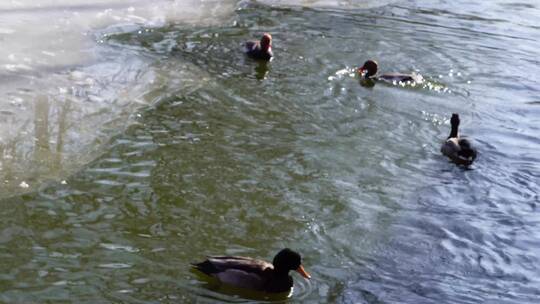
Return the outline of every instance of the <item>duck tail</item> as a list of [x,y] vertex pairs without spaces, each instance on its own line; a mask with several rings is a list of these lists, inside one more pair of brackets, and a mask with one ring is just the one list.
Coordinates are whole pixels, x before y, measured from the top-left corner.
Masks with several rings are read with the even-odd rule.
[[205,261],[197,263],[191,263],[192,267],[200,271],[201,272],[209,275],[215,273],[219,272],[219,271],[210,261],[206,260]]

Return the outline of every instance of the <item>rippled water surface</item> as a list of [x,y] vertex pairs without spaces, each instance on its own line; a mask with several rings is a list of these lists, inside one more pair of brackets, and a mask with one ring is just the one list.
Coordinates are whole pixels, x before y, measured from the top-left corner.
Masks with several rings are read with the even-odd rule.
[[[279,1],[165,2],[152,8],[140,1],[96,1],[92,4],[43,8],[0,6],[0,39],[9,45],[0,52],[0,106],[0,301],[8,303],[52,302],[89,303],[185,303],[246,302],[242,298],[218,292],[189,270],[189,263],[213,254],[245,255],[269,259],[285,246],[300,251],[313,278],[309,283],[294,273],[295,287],[291,303],[540,303],[540,132],[540,26],[540,5],[534,1],[414,1]],[[449,132],[449,117],[454,111],[461,114],[462,132],[472,138],[480,153],[476,163],[468,170],[454,166],[441,155],[438,148]],[[373,88],[362,87],[350,73],[368,58],[377,59],[383,72],[415,72],[427,79],[423,85],[412,87],[378,83]],[[255,63],[240,52],[241,42],[269,31],[274,39],[275,59],[268,64]],[[35,15],[51,18],[52,40],[30,46],[31,33],[19,33],[17,20],[34,20]],[[85,39],[69,39],[83,32]]]

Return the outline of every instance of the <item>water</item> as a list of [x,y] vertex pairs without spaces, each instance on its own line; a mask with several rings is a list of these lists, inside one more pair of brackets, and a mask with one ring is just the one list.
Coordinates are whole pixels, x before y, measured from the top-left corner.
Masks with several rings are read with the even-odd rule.
[[[187,266],[209,254],[239,254],[271,259],[278,250],[287,246],[300,251],[313,278],[309,283],[296,276],[292,303],[536,303],[540,302],[539,164],[540,70],[538,62],[540,6],[533,1],[414,1],[283,1],[163,2],[149,5],[142,1],[45,2],[36,8],[28,1],[0,5],[0,70],[1,84],[0,141],[0,302],[71,302],[188,303],[241,302],[245,300],[209,289]],[[456,167],[439,154],[440,142],[448,135],[450,113],[460,112],[463,132],[473,138],[481,154],[471,171]],[[427,80],[426,85],[411,88],[380,84],[365,89],[348,73],[369,58],[378,59],[382,71],[417,72]],[[276,58],[266,66],[244,58],[238,49],[242,41],[267,31],[273,34]]]

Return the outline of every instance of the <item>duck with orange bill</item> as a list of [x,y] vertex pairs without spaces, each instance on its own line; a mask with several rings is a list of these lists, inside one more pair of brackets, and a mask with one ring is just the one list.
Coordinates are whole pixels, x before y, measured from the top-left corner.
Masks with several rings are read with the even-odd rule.
[[297,272],[306,279],[310,279],[311,277],[301,264],[301,255],[290,249],[286,248],[278,252],[271,263],[261,260],[248,257],[234,256],[214,256],[208,257],[205,261],[198,263],[193,263],[192,266],[199,271],[209,276],[216,278],[220,282],[235,287],[256,291],[271,293],[281,293],[290,291],[293,286],[293,280],[289,273],[292,270]]
[[272,46],[272,37],[269,33],[265,33],[259,41],[249,41],[245,43],[244,48],[245,53],[250,57],[256,59],[268,61],[273,57]]

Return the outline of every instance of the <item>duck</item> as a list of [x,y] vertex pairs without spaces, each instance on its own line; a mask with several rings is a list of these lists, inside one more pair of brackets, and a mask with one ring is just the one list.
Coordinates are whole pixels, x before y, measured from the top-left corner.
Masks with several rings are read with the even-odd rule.
[[261,260],[248,257],[236,256],[211,256],[202,262],[196,263],[192,263],[192,267],[206,275],[216,278],[220,282],[231,286],[254,291],[270,293],[281,293],[290,291],[293,286],[293,280],[288,271],[293,270],[297,272],[303,277],[307,279],[311,278],[310,274],[305,270],[301,262],[302,260],[300,254],[288,248],[285,248],[278,252],[273,259],[272,263]]
[[400,82],[407,83],[405,82],[416,83],[422,83],[423,79],[421,75],[415,74],[390,73],[387,74],[377,75],[378,69],[378,63],[373,60],[367,60],[362,67],[358,68],[357,71],[361,78],[365,80],[374,80],[372,81],[380,80],[390,82]]
[[451,126],[451,130],[450,134],[444,143],[442,144],[441,149],[442,154],[448,157],[452,161],[457,164],[467,166],[471,165],[477,156],[477,150],[473,146],[471,142],[467,139],[459,136],[458,131],[460,120],[458,113],[453,113],[450,120]]
[[248,56],[252,58],[257,59],[268,61],[273,57],[272,47],[272,36],[268,33],[264,33],[260,41],[247,41],[244,46],[244,51]]

